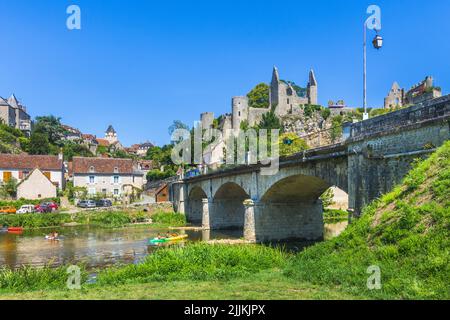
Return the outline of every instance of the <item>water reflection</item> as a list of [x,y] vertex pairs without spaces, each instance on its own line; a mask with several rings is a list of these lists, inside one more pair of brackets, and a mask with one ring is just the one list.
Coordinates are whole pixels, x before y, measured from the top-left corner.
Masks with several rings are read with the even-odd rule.
[[[27,231],[20,235],[0,233],[0,265],[15,268],[25,265],[40,267],[46,265],[56,266],[60,265],[84,263],[88,268],[103,267],[119,263],[124,264],[137,263],[157,249],[148,245],[148,240],[168,231],[167,229],[128,228],[116,229],[105,229],[93,227],[69,227],[50,230]],[[243,230],[209,231],[189,231],[181,232],[189,235],[189,241],[203,241],[227,239],[239,239],[243,237]],[[338,234],[347,226],[345,222],[326,226],[326,237],[329,238]],[[45,240],[45,234],[56,230],[63,238],[58,242]],[[299,251],[312,243],[302,242],[300,243],[291,243],[285,246]],[[183,245],[181,242],[174,245]]]

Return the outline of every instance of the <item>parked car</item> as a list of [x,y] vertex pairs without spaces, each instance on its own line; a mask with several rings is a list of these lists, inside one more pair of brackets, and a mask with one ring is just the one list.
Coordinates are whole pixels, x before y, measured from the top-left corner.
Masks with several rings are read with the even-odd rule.
[[0,214],[15,214],[16,212],[16,208],[12,206],[3,206],[5,207],[0,207]]
[[83,208],[96,208],[96,202],[93,200],[83,200],[78,203],[78,207]]
[[20,214],[32,213],[36,212],[35,207],[34,205],[22,205],[20,209],[16,211],[18,212],[15,213]]
[[111,200],[105,199],[104,199],[97,201],[96,204],[97,207],[112,207],[113,205]]
[[57,211],[59,208],[58,204],[57,204],[53,202],[44,202],[42,205],[49,207],[53,210],[51,211]]
[[44,204],[39,204],[35,206],[35,212],[40,213],[51,213],[53,211],[52,207],[49,206]]

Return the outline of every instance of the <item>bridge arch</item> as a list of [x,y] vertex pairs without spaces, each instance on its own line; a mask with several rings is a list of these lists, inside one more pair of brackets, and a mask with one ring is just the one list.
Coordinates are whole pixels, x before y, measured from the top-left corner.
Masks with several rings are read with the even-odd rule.
[[314,202],[328,189],[333,186],[331,184],[320,178],[313,176],[309,176],[301,174],[297,174],[283,178],[275,182],[266,189],[261,198],[261,202],[282,203],[309,202]]
[[202,200],[208,198],[206,192],[202,188],[198,186],[194,186],[190,191],[188,197],[188,208],[186,217],[188,222],[195,223],[201,223],[203,215],[203,205]]
[[245,222],[245,210],[244,201],[250,198],[249,194],[239,185],[233,182],[228,182],[220,186],[214,195],[212,203],[213,210],[210,213],[210,224],[213,229],[236,229],[243,230]]

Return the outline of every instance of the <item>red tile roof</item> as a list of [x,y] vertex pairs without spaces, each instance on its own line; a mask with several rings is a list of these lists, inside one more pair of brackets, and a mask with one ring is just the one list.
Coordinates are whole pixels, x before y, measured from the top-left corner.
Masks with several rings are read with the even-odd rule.
[[63,166],[62,160],[59,160],[58,156],[38,155],[30,155],[22,154],[18,155],[6,154],[0,154],[0,168],[5,169],[13,169],[28,170],[32,170],[37,168],[41,170],[62,170]]
[[97,141],[100,146],[102,146],[106,147],[110,146],[110,142],[108,140],[104,139],[97,138]]
[[[134,172],[133,159],[124,159],[102,158],[73,157],[73,161],[72,168],[74,174],[87,174],[91,173],[110,174],[118,173],[119,174],[133,174]],[[117,167],[117,172],[115,172],[116,170]]]

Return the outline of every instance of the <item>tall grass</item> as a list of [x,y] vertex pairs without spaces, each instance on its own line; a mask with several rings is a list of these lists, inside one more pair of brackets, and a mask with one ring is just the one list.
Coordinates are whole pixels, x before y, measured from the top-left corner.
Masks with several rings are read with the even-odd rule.
[[283,267],[287,260],[287,255],[280,250],[261,246],[246,246],[212,245],[197,243],[185,247],[171,248],[162,248],[146,258],[141,264],[103,270],[98,275],[98,285],[112,285],[128,283],[142,283],[155,281],[193,280],[191,281],[222,280],[249,276],[263,270]]
[[[23,292],[37,290],[57,289],[60,290],[66,288],[68,278],[67,269],[66,267],[53,268],[47,267],[41,269],[30,267],[23,267],[16,270],[12,270],[8,268],[0,268],[0,290],[10,292]],[[87,279],[87,274],[84,268],[81,266],[81,283],[85,282]]]
[[151,214],[151,218],[155,224],[166,225],[174,227],[177,227],[186,225],[187,221],[186,220],[186,216],[183,214],[171,212],[159,212],[152,215]]

